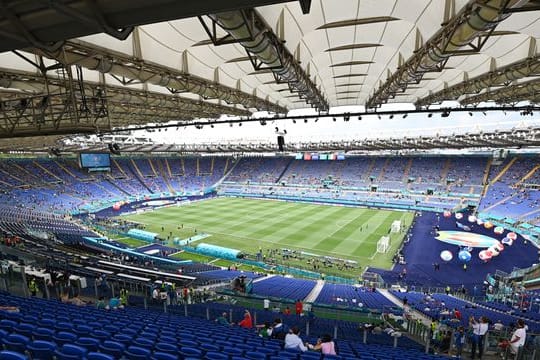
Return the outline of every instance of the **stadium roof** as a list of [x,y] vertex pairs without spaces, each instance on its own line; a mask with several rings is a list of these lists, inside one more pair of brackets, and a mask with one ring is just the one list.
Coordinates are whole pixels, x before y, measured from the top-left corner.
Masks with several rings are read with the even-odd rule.
[[540,34],[540,1],[508,0],[434,0],[246,1],[155,1],[131,0],[106,1],[60,0],[47,2],[6,0],[0,4],[0,91],[3,121],[0,125],[0,137],[88,133],[134,124],[187,121],[199,118],[216,118],[223,114],[246,116],[259,109],[285,114],[288,110],[312,107],[325,113],[331,107],[362,104],[373,110],[388,102],[412,103],[421,108],[447,100],[459,100],[464,106],[492,100],[504,105],[526,100],[535,103],[538,98],[540,67],[536,41]]

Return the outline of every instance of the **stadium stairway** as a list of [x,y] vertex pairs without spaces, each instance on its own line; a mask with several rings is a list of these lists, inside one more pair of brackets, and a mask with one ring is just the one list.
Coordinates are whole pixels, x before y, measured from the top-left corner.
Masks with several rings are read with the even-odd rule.
[[240,162],[240,160],[234,162],[230,169],[227,169],[225,174],[212,186],[217,187],[221,185],[223,181],[225,181],[227,178],[233,171]]
[[[412,318],[416,320],[420,320],[425,326],[429,326],[431,324],[432,320],[427,316],[419,311],[414,309],[413,307],[409,307],[409,314]],[[386,289],[377,289],[377,291],[387,298],[390,301],[400,308],[404,308],[404,305],[402,301],[392,294]]]
[[270,274],[269,275],[261,277],[258,278],[253,280],[253,283],[259,282],[265,280],[269,279],[277,275]]
[[305,298],[302,302],[307,302],[311,303],[315,302],[323,288],[325,281],[323,280],[317,280],[316,284],[312,290]]

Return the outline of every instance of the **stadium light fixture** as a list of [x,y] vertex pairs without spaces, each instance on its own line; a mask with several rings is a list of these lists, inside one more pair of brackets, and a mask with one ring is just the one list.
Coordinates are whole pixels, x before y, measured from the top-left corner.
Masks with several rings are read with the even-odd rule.
[[304,123],[308,123],[308,119],[306,117],[304,120]]
[[468,113],[470,117],[471,116],[472,118],[473,114],[473,113],[469,111]]
[[392,113],[389,117],[389,119],[393,119],[394,115]]
[[358,116],[358,121],[361,121],[362,120],[362,116]]
[[433,113],[428,113],[428,118],[431,118],[433,115]]
[[407,118],[408,114],[406,113],[405,114],[404,113],[402,117],[403,119]]
[[333,122],[336,122],[336,118],[334,116],[333,118]]

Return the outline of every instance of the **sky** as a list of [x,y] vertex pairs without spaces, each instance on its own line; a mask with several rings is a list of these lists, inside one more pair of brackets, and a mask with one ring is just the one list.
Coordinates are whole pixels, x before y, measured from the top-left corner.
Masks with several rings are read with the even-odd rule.
[[[321,118],[316,122],[311,118],[306,124],[301,120],[282,120],[268,121],[264,127],[258,122],[244,122],[241,127],[237,124],[218,124],[212,128],[208,125],[201,129],[193,127],[181,127],[177,130],[173,127],[150,133],[143,131],[133,132],[137,136],[149,137],[156,143],[174,144],[244,142],[272,142],[276,140],[276,126],[281,134],[286,130],[285,142],[306,142],[313,141],[388,138],[398,138],[423,135],[429,136],[484,132],[492,131],[496,129],[510,129],[514,127],[540,126],[540,118],[537,113],[533,116],[522,116],[518,113],[512,112],[492,111],[485,114],[478,112],[470,116],[467,112],[457,113],[450,113],[450,117],[442,118],[438,112],[430,118],[425,114],[410,114],[407,118],[397,115],[391,119],[387,116],[381,116],[380,120],[377,115],[363,116],[361,121],[357,117],[353,117],[347,122],[343,121],[343,117],[337,116],[335,123],[331,117]],[[414,110],[413,104],[386,104],[380,111]],[[360,106],[331,108],[330,114],[340,114],[346,112],[361,112],[365,109]],[[317,115],[314,109],[298,109],[289,112],[289,116]],[[266,117],[267,113],[262,112],[253,114],[253,118]],[[452,103],[442,103],[443,107],[457,106]]]

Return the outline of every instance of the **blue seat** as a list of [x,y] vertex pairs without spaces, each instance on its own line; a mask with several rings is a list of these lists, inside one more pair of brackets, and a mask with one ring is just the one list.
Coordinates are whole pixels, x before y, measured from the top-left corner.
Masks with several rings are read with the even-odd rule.
[[151,357],[151,360],[178,360],[178,356],[174,354],[162,352],[157,351],[156,353],[155,351]]
[[124,344],[125,346],[129,346],[132,343],[133,337],[123,333],[121,334],[117,334],[112,337],[111,340]]
[[0,351],[0,360],[26,360],[29,358],[28,357],[21,353],[13,351],[5,350],[4,351]]
[[156,352],[162,352],[166,353],[177,354],[179,350],[179,348],[173,343],[161,342],[159,342],[155,344],[154,349]]
[[242,349],[240,349],[230,346],[224,346],[221,351],[221,352],[230,356],[242,356],[244,352]]
[[71,331],[74,333],[78,336],[80,337],[85,336],[87,336],[92,333],[93,329],[92,327],[84,325],[78,325]]
[[36,328],[36,326],[32,324],[26,323],[20,323],[13,327],[13,332],[20,334],[29,338],[31,338],[33,332]]
[[320,353],[312,352],[305,352],[300,355],[300,359],[303,360],[319,360],[321,359],[321,355]]
[[100,343],[101,342],[97,339],[88,337],[79,337],[75,344],[76,345],[86,348],[89,352],[94,352],[98,351]]
[[90,333],[90,337],[93,337],[98,339],[101,341],[103,341],[111,339],[112,335],[109,332],[101,330],[94,330]]
[[58,350],[64,355],[72,356],[71,355],[77,356],[81,358],[85,356],[88,352],[89,351],[85,348],[74,344],[65,344]]
[[115,357],[111,355],[106,354],[97,352],[89,352],[86,357],[86,360],[115,360]]
[[48,328],[37,327],[34,331],[33,330],[32,337],[36,340],[40,340],[49,341],[53,340],[54,335],[54,331]]
[[181,355],[187,358],[188,357],[202,358],[203,352],[200,350],[196,348],[184,346],[182,348],[181,346],[180,353]]
[[205,358],[207,360],[228,360],[229,358],[229,356],[225,354],[217,352],[211,351],[210,351],[206,353]]
[[66,322],[58,321],[54,326],[55,330],[60,332],[61,331],[67,331],[72,332],[75,327],[72,322]]
[[61,331],[57,333],[53,336],[54,343],[55,342],[58,346],[62,346],[65,344],[70,343],[74,343],[77,339],[77,335],[73,333],[69,332]]
[[126,348],[124,344],[118,342],[112,341],[104,341],[99,347],[99,351],[106,354],[114,356],[116,358],[121,358]]
[[154,343],[155,343],[154,340],[142,337],[138,337],[132,341],[132,345],[134,345],[140,347],[151,349],[153,349]]
[[52,342],[48,341],[40,340],[35,340],[29,344],[25,347],[30,354],[33,359],[48,360],[52,359],[54,355],[56,348],[56,344]]
[[18,323],[12,320],[7,319],[4,319],[0,320],[0,329],[7,330],[5,331],[11,332],[12,330]]
[[25,352],[27,344],[29,344],[31,340],[27,337],[23,335],[17,334],[10,334],[2,340],[2,344],[3,343],[6,350],[23,353]]
[[216,352],[220,351],[220,347],[213,344],[207,343],[201,343],[199,347],[201,349],[205,351],[206,352]]
[[141,347],[135,346],[131,346],[127,348],[127,349],[124,353],[127,359],[132,360],[146,360],[150,358],[151,352],[150,350]]
[[266,354],[256,351],[246,351],[245,355],[243,356],[249,359],[256,360],[266,359],[267,358]]

